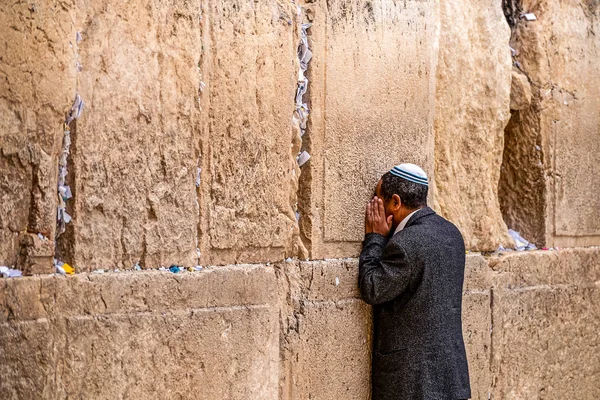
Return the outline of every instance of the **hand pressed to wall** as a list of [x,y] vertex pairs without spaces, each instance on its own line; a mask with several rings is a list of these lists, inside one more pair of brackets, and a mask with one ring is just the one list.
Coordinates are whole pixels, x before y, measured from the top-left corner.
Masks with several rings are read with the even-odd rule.
[[390,231],[393,221],[393,215],[390,215],[386,218],[384,206],[382,199],[376,196],[374,196],[372,200],[367,205],[365,215],[365,234],[373,233],[377,233],[387,237]]

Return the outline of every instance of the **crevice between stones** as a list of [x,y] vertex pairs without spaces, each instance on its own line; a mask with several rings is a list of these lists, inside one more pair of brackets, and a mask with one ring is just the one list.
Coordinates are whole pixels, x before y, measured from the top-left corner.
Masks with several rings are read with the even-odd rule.
[[[504,148],[498,188],[499,201],[502,214],[505,222],[510,229],[520,232],[522,236],[539,247],[544,246],[546,241],[546,223],[545,219],[546,209],[546,175],[544,170],[543,147],[541,133],[541,122],[540,118],[542,85],[532,79],[519,62],[518,58],[519,48],[528,45],[516,39],[520,16],[523,11],[521,0],[503,0],[502,5],[504,14],[511,29],[511,37],[510,44],[513,52],[514,68],[525,76],[531,88],[531,100],[529,105],[517,110],[511,110],[511,117],[505,129]],[[511,93],[511,106],[517,95],[514,84]]]
[[310,24],[307,20],[306,9],[298,4],[297,9],[295,33],[298,41],[297,55],[299,72],[298,77],[298,87],[295,97],[295,110],[292,118],[293,134],[291,150],[292,155],[297,162],[292,173],[297,177],[295,185],[295,204],[292,204],[297,223],[297,230],[294,234],[292,249],[293,255],[301,259],[307,258],[311,250],[311,233],[312,229],[311,210],[310,206],[311,202],[312,171],[310,157],[313,150],[310,132],[312,127],[310,116],[311,103],[310,98],[310,87],[309,83],[312,78],[309,65],[312,55],[310,37]]

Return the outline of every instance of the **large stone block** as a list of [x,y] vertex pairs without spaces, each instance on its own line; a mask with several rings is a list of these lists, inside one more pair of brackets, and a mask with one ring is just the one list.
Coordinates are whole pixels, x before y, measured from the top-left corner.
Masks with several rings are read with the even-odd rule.
[[197,265],[196,249],[198,212],[195,181],[198,151],[199,111],[198,97],[199,83],[198,62],[201,51],[200,28],[200,4],[183,1],[164,3],[151,0],[141,0],[127,3],[116,1],[78,3],[76,25],[82,39],[73,49],[82,69],[78,76],[77,90],[86,104],[82,117],[73,124],[69,177],[74,197],[66,204],[74,222],[59,239],[59,255],[81,271],[99,268],[132,268],[137,261],[146,268],[174,264]]
[[211,265],[244,262],[280,261],[290,253],[292,240],[298,229],[294,211],[298,170],[294,152],[298,147],[299,134],[292,124],[298,67],[296,49],[299,35],[296,25],[296,7],[289,2],[274,0],[256,2],[222,1],[204,3],[203,34],[204,52],[201,60],[202,74],[207,87],[202,96],[203,117],[201,155],[202,178],[201,195],[201,237],[202,263]]
[[578,249],[558,252],[536,252],[511,255],[491,263],[495,271],[493,278],[493,299],[492,368],[494,375],[492,398],[513,399],[545,398],[550,399],[574,398],[581,399],[594,399],[600,397],[600,389],[597,383],[600,378],[600,361],[599,340],[600,320],[597,315],[600,304],[600,261],[597,249]]
[[516,252],[498,257],[490,257],[489,264],[493,271],[493,283],[495,287],[502,289],[517,287],[533,287],[543,285],[551,285],[555,286],[566,285],[576,285],[585,286],[600,280],[600,253],[597,248],[574,248],[572,249],[562,249],[558,251],[544,251]]
[[56,378],[55,374],[56,362],[56,350],[53,338],[53,329],[49,321],[44,319],[29,321],[20,321],[16,323],[0,323],[0,373],[2,377],[0,381],[0,398],[7,400],[38,399],[46,399],[55,398]]
[[287,317],[283,319],[282,333],[284,338],[282,352],[282,369],[280,399],[367,399],[370,395],[370,369],[372,333],[371,308],[360,299],[357,286],[358,272],[356,261],[328,260],[320,262],[287,263],[280,268],[285,271],[287,299],[283,311]]
[[[596,195],[600,189],[600,119],[600,87],[597,83],[600,78],[600,37],[593,33],[600,30],[600,10],[595,2],[561,1],[555,0],[512,2],[506,0],[505,5],[507,15],[513,26],[511,45],[517,52],[514,65],[525,75],[531,84],[532,96],[531,106],[514,112],[506,131],[506,141],[500,186],[502,209],[509,227],[522,232],[523,236],[539,245],[556,246],[586,246],[600,243],[600,197]],[[534,13],[537,19],[531,22],[520,16],[525,12]]]
[[203,272],[177,274],[157,272],[82,274],[71,277],[49,276],[3,280],[0,292],[0,357],[3,378],[0,382],[0,398],[30,399],[50,399],[82,396],[101,399],[136,398],[276,399],[278,394],[279,360],[279,314],[277,306],[277,283],[273,269],[262,266],[209,268]]
[[292,387],[289,399],[368,399],[370,394],[370,364],[371,352],[370,307],[360,300],[341,300],[333,302],[319,302],[312,304],[306,304],[298,326],[298,336],[292,345],[289,375]]
[[472,399],[486,400],[492,384],[492,376],[490,368],[491,340],[491,302],[490,279],[488,264],[481,255],[471,255],[466,257],[465,278],[463,294],[462,314],[463,324],[463,334],[467,355],[472,395]]
[[307,133],[303,138],[303,144],[313,158],[302,168],[301,185],[301,229],[305,242],[310,249],[312,258],[357,256],[363,233],[364,207],[373,193],[375,185],[382,174],[401,161],[420,164],[433,179],[433,122],[437,36],[437,11],[435,1],[381,2],[338,0],[307,5],[313,24],[309,31],[309,41],[314,55],[309,68],[311,117]]
[[92,317],[82,316],[68,318],[65,327],[70,339],[59,359],[58,375],[59,397],[72,397],[78,394],[100,399],[129,398],[148,398],[271,399],[277,398],[278,357],[277,312],[263,306],[248,307],[228,309],[199,309],[180,312],[117,315]]
[[596,286],[580,287],[572,285],[565,287],[544,287],[501,290],[494,291],[493,324],[493,369],[495,374],[493,396],[504,399],[521,399],[538,398],[559,399],[563,398],[596,399],[600,394],[600,389],[597,383],[600,378],[600,357],[598,333],[600,326],[597,311],[600,306],[600,289]]
[[501,244],[506,246],[511,243],[499,206],[498,195],[498,186],[504,141],[504,129],[510,118],[511,56],[509,45],[510,31],[498,1],[488,2],[477,0],[455,2],[451,1],[440,2],[440,18],[441,22],[437,71],[435,114],[435,202],[444,216],[457,225],[463,234],[467,248],[478,250],[495,250]]
[[28,232],[34,234],[41,233],[53,241],[56,227],[57,185],[57,158],[62,142],[64,118],[73,101],[75,94],[75,77],[76,67],[72,46],[76,39],[70,6],[66,4],[58,5],[50,1],[40,1],[33,3],[14,3],[3,2],[0,6],[0,44],[2,51],[0,62],[0,157],[0,265],[16,265],[21,246],[26,253],[28,242],[22,243],[20,234]]

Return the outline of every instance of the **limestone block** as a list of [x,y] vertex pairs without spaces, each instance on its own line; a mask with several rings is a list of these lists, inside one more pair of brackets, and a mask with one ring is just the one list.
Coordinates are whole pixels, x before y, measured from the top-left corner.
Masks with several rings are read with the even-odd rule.
[[291,286],[289,303],[293,306],[287,311],[292,324],[282,327],[285,340],[280,398],[285,399],[367,399],[370,395],[370,368],[372,335],[371,308],[359,298],[357,287],[358,271],[356,261],[329,260],[318,262],[302,262],[286,266],[288,280],[295,281]]
[[57,155],[61,146],[65,113],[70,107],[75,94],[75,61],[71,45],[75,42],[75,32],[72,20],[72,11],[69,5],[58,5],[50,1],[38,1],[34,3],[11,3],[3,2],[0,6],[0,45],[3,50],[0,62],[0,151],[0,265],[16,265],[21,242],[19,234],[27,232],[36,234],[41,233],[53,241],[56,224],[57,174]]
[[297,78],[296,48],[298,41],[295,6],[289,2],[274,0],[256,2],[220,1],[205,3],[203,30],[204,51],[201,61],[203,78],[207,86],[202,95],[203,119],[201,157],[202,176],[201,199],[201,237],[202,263],[207,265],[246,262],[280,261],[291,252],[291,242],[297,226],[294,210],[298,170],[292,146],[299,134],[292,124]]
[[25,279],[0,279],[0,323],[15,321],[21,322],[26,321],[33,321],[45,319],[47,315],[45,307],[46,303],[41,297],[42,288],[41,280],[37,278]]
[[371,350],[370,307],[360,300],[317,303],[306,306],[299,325],[298,338],[292,346],[290,378],[292,387],[290,399],[363,399],[370,398],[370,366]]
[[133,2],[108,1],[79,3],[76,24],[82,38],[74,50],[83,70],[78,75],[78,92],[86,103],[82,117],[76,121],[72,134],[73,194],[72,206],[73,228],[61,236],[59,253],[65,261],[70,262],[80,271],[102,268],[130,269],[138,260],[143,267],[177,264],[197,265],[196,245],[197,235],[196,171],[199,111],[198,98],[199,78],[198,65],[201,49],[199,26],[200,4],[181,1],[163,3],[150,0],[141,0]]
[[136,272],[33,277],[0,280],[0,359],[1,363],[0,398],[61,398],[81,396],[100,399],[139,398],[276,399],[278,394],[279,362],[279,312],[277,306],[277,282],[272,268],[262,266],[214,267],[202,272],[186,273]]
[[486,400],[492,384],[492,376],[490,368],[491,342],[491,305],[490,278],[488,264],[481,255],[469,255],[466,262],[462,310],[463,328],[463,336],[467,353],[472,399]]
[[565,285],[574,285],[585,286],[600,280],[600,253],[597,248],[576,248],[572,249],[562,249],[558,251],[538,251],[513,253],[498,257],[491,258],[489,263],[494,271],[493,278],[494,286],[502,289],[548,285],[556,286]]
[[358,259],[327,259],[323,261],[314,261],[300,262],[298,265],[298,271],[302,284],[301,286],[307,289],[302,297],[309,301],[332,301],[338,299],[361,299],[358,284]]
[[511,245],[499,206],[498,195],[498,185],[503,148],[504,128],[510,119],[511,55],[509,47],[510,31],[498,2],[486,2],[470,0],[458,2],[448,1],[440,2],[440,31],[435,110],[435,201],[442,215],[457,225],[465,239],[466,247],[475,250],[495,250],[500,244]]
[[491,340],[490,331],[491,323],[490,294],[489,290],[483,290],[479,292],[466,292],[463,296],[463,337],[466,349],[469,369],[469,373],[472,395],[472,399],[478,399],[483,400],[488,399],[488,395],[492,382],[492,374],[490,368]]
[[517,70],[513,69],[512,74],[511,88],[510,95],[510,109],[516,111],[525,109],[529,107],[531,103],[532,94],[531,91],[531,86],[527,79],[527,76],[521,73]]
[[314,25],[309,29],[309,39],[314,55],[309,68],[311,116],[309,126],[303,142],[313,158],[302,168],[300,188],[301,192],[301,231],[313,258],[357,256],[363,235],[364,207],[381,175],[399,162],[413,162],[419,164],[433,177],[433,121],[437,32],[436,1],[404,2],[380,2],[340,0],[307,5]]
[[505,289],[494,291],[493,326],[493,368],[495,377],[493,397],[510,399],[539,398],[558,399],[562,398],[595,399],[600,395],[600,389],[597,384],[600,374],[600,357],[598,333],[600,326],[597,311],[600,306],[600,291],[597,286],[581,287],[570,285],[566,287],[528,287],[520,289]]
[[[598,35],[592,34],[600,29],[599,9],[594,2],[564,2],[556,0],[525,1],[510,14],[514,23],[511,46],[519,52],[514,62],[532,84],[532,105],[526,109],[514,112],[506,132],[506,147],[503,165],[503,177],[500,184],[503,211],[509,227],[522,232],[523,236],[541,245],[554,246],[592,245],[600,243],[600,198],[595,194],[599,192],[600,157],[600,87],[597,83],[600,78],[599,52],[600,42]],[[537,21],[528,21],[518,16],[522,11],[536,14]]]
[[565,398],[594,399],[600,395],[597,383],[600,376],[599,328],[598,310],[600,306],[600,262],[598,248],[543,251],[514,254],[490,261],[494,271],[492,278],[493,288],[493,299],[492,368],[494,375],[492,398],[520,399],[525,398],[545,398],[554,399]]
[[66,328],[69,333],[69,342],[59,359],[58,375],[59,397],[71,397],[80,392],[97,399],[112,399],[124,396],[130,398],[183,398],[196,397],[210,399],[275,399],[277,395],[278,355],[277,313],[263,307],[245,307],[237,309],[202,309],[162,314],[139,314],[96,317],[81,316],[67,319]]
[[55,398],[54,394],[56,386],[55,373],[55,351],[52,339],[52,328],[46,319],[35,321],[25,321],[18,323],[0,323],[0,373],[2,377],[0,381],[0,398],[8,400],[33,399],[44,399]]
[[120,314],[128,312],[167,312],[173,308],[173,299],[177,298],[177,307],[181,309],[196,309],[216,307],[233,307],[237,305],[276,304],[276,292],[268,289],[276,287],[275,277],[272,269],[260,266],[230,267],[209,268],[197,273],[185,273],[177,274],[154,271],[142,274],[138,272],[115,273],[107,273],[100,275],[90,275],[84,274],[66,278],[62,277],[43,277],[41,293],[50,301],[44,301],[44,309],[66,316],[106,314]]
[[20,249],[17,261],[17,268],[21,270],[27,275],[52,273],[55,272],[54,264],[53,260],[55,255],[55,246],[54,242],[43,236],[39,236],[35,234],[26,233],[20,235]]

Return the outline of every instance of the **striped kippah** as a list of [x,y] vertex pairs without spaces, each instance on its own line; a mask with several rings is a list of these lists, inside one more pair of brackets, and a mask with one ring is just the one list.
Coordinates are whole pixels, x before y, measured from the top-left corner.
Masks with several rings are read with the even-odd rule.
[[404,163],[393,167],[389,172],[394,175],[415,183],[422,184],[428,186],[428,181],[426,173],[417,165],[408,163]]

